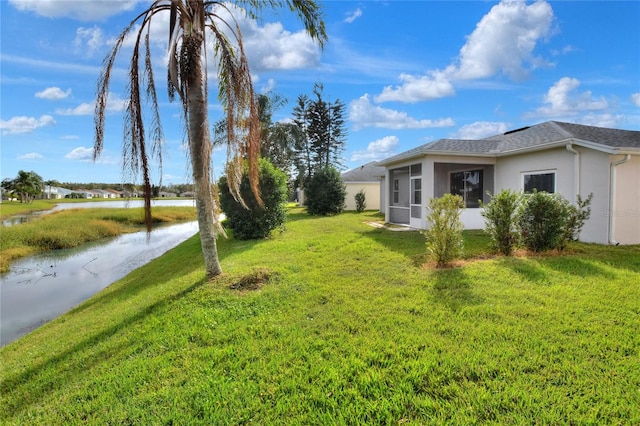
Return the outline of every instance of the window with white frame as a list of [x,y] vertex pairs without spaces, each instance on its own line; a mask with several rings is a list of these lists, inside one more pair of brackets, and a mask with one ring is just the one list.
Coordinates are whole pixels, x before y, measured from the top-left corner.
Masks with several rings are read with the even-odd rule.
[[540,192],[555,193],[556,191],[556,172],[553,170],[547,170],[543,171],[527,172],[522,173],[522,188],[525,193],[530,193],[534,191]]
[[399,202],[399,179],[394,179],[393,182],[393,202],[394,204],[398,204]]

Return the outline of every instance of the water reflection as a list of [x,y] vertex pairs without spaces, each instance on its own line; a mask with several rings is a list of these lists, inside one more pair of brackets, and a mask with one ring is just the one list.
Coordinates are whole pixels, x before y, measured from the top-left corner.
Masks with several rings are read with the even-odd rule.
[[0,345],[4,345],[62,314],[135,269],[147,263],[195,234],[198,230],[197,221],[154,229],[148,239],[146,232],[126,234],[108,241],[88,244],[76,249],[58,250],[15,262],[8,273],[2,276],[0,284]]

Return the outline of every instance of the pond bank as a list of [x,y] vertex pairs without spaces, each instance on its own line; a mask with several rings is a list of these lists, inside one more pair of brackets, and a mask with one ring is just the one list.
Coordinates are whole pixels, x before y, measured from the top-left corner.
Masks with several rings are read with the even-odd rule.
[[199,230],[196,221],[176,225],[163,226],[153,230],[148,236],[144,231],[122,235],[105,241],[90,243],[77,248],[51,251],[15,262],[7,273],[2,276],[0,283],[0,347],[27,333],[62,314],[129,273],[159,256],[195,234]]

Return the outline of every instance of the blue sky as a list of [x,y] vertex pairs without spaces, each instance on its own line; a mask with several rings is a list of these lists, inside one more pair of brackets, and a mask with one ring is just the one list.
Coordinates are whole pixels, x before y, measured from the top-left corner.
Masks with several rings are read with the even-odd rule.
[[[323,5],[329,41],[322,51],[304,34],[295,18],[285,11],[265,14],[261,21],[239,18],[257,92],[274,92],[290,101],[273,116],[276,121],[289,120],[291,108],[300,94],[311,94],[315,82],[323,83],[325,99],[345,102],[348,133],[344,161],[348,168],[384,158],[439,138],[480,138],[548,120],[555,120],[640,131],[640,1],[539,1],[535,2],[453,1],[325,1]],[[113,78],[104,153],[96,163],[92,162],[93,136],[93,105],[100,66],[114,38],[149,1],[0,0],[1,32],[1,93],[0,128],[1,178],[14,178],[19,170],[35,171],[46,180],[119,183],[130,179],[121,172],[122,113],[128,51],[124,51]],[[163,184],[191,182],[182,136],[178,105],[167,102],[165,81],[157,77],[166,142]],[[157,76],[163,76],[167,37],[163,17],[152,30]],[[210,118],[214,123],[222,114],[216,98],[215,71],[211,70]],[[225,151],[214,152],[214,173],[221,174]]]

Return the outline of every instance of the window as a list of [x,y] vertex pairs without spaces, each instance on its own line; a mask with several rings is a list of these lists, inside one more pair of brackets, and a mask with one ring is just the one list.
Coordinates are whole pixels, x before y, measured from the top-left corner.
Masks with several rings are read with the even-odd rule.
[[393,202],[394,204],[398,204],[399,202],[399,179],[394,179],[393,182]]
[[414,178],[412,179],[411,180],[411,187],[412,185],[411,192],[411,204],[421,204],[421,179],[419,178]]
[[539,172],[523,173],[523,189],[525,193],[531,193],[534,189],[540,192],[555,193],[555,171],[545,171]]
[[466,208],[479,208],[483,193],[483,170],[474,170],[472,171],[451,172],[450,179],[450,193],[456,195],[460,195],[463,199]]

